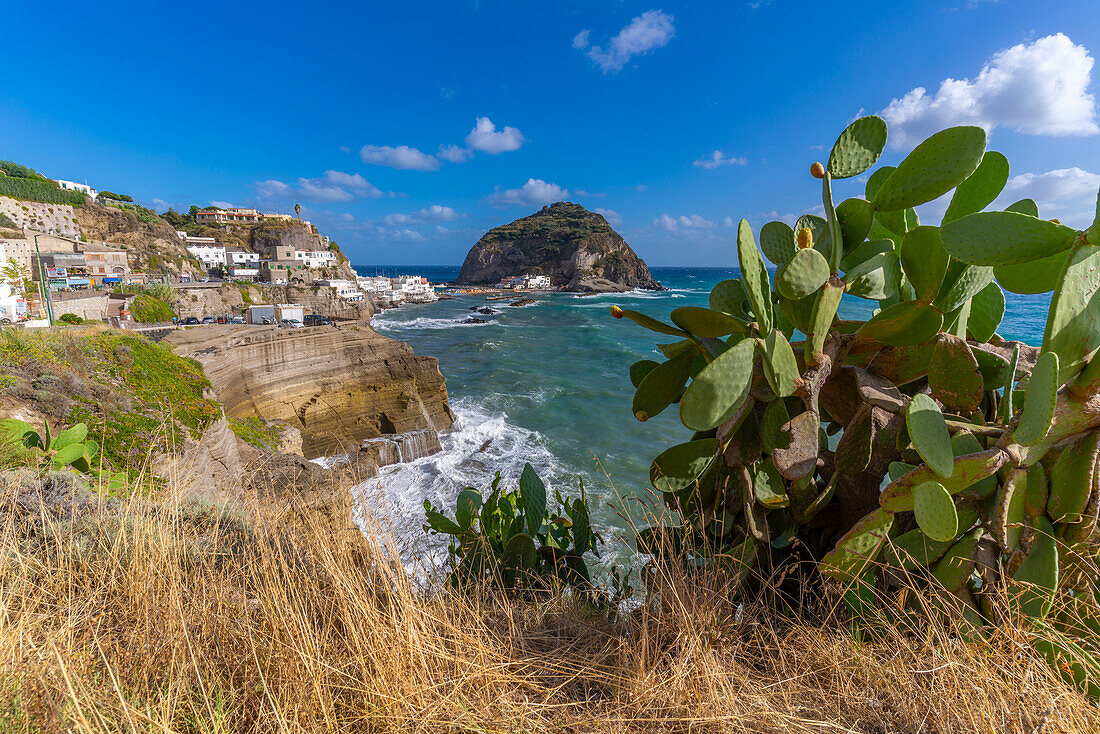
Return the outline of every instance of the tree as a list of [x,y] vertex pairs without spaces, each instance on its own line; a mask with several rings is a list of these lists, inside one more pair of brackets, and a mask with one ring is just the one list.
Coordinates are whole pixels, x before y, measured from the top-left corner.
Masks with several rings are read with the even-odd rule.
[[10,258],[0,269],[0,282],[8,284],[18,293],[24,297],[32,296],[37,293],[37,287],[31,276],[27,267]]
[[171,207],[164,213],[165,214],[159,215],[172,226],[178,228],[183,226],[187,220]]
[[197,205],[192,204],[189,208],[187,216],[193,221],[194,221],[196,217],[200,210]]
[[301,209],[300,204],[296,203],[294,208],[295,210],[296,215],[300,220],[300,211]]

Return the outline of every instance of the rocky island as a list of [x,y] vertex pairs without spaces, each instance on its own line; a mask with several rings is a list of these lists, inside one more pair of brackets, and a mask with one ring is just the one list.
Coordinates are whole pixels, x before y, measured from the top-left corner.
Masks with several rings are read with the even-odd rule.
[[459,284],[495,284],[504,277],[528,274],[549,276],[553,285],[565,291],[582,293],[627,291],[637,288],[658,290],[662,287],[653,278],[646,264],[601,215],[572,202],[556,202],[531,215],[490,230],[475,244],[466,257],[457,280]]

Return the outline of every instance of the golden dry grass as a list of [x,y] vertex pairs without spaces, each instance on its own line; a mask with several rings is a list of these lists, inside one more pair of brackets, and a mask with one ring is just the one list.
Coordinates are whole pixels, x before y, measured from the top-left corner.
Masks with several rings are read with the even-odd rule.
[[350,521],[349,507],[255,507],[234,511],[203,505],[155,506],[136,500],[68,523],[43,518],[33,539],[9,514],[0,538],[0,732],[305,732],[1079,732],[1100,731],[1100,713],[1032,652],[1024,632],[1008,627],[994,631],[988,641],[964,645],[929,627],[922,633],[890,631],[879,641],[856,644],[840,620],[826,615],[815,624],[796,624],[728,603],[716,590],[674,579],[669,592],[616,619],[601,616],[563,595],[537,601],[463,597],[418,588],[394,562],[387,541],[366,537]]

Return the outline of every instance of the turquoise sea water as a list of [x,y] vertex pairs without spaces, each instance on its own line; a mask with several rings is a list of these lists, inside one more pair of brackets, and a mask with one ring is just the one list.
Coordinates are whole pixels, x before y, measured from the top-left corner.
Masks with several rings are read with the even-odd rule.
[[[389,517],[418,526],[425,497],[450,508],[458,490],[467,484],[486,486],[498,469],[507,478],[516,478],[527,460],[555,487],[576,492],[578,474],[596,497],[594,516],[613,539],[626,525],[609,503],[620,506],[622,497],[649,497],[648,466],[661,449],[690,437],[671,408],[642,425],[630,412],[633,390],[628,377],[629,364],[646,357],[661,359],[653,345],[662,338],[627,321],[610,318],[608,307],[614,303],[661,318],[680,305],[706,305],[710,289],[717,281],[737,276],[737,269],[691,269],[653,268],[653,276],[670,290],[581,297],[569,294],[542,295],[534,305],[516,308],[478,296],[398,308],[376,315],[371,323],[382,333],[410,343],[418,354],[437,356],[458,419],[453,430],[443,437],[442,454],[387,469],[365,492],[371,502],[384,504]],[[1049,296],[1008,296],[1008,308],[999,333],[1037,345],[1041,339]],[[458,267],[358,268],[363,274],[417,273],[437,282],[455,279]],[[842,316],[866,318],[873,303],[847,297],[841,307]],[[469,308],[489,306],[497,312],[491,316],[472,313]],[[489,321],[484,324],[458,324],[471,315]],[[638,513],[638,505],[627,501],[628,512]]]

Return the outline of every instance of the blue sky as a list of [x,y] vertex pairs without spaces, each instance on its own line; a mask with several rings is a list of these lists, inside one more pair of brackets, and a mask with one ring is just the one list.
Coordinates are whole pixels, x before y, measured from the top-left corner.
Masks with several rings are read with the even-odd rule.
[[[795,217],[821,203],[807,166],[826,155],[837,134],[859,112],[885,114],[892,142],[883,162],[896,161],[927,133],[952,124],[981,124],[991,131],[990,147],[1005,152],[1012,163],[1011,201],[1029,195],[1040,202],[1041,214],[1084,226],[1100,183],[1100,131],[1094,58],[1100,50],[1100,4],[1092,0],[925,0],[921,2],[660,2],[656,0],[472,0],[345,3],[33,3],[16,0],[5,7],[6,24],[28,40],[0,67],[0,158],[13,158],[50,175],[128,194],[157,209],[221,202],[287,212],[300,202],[306,215],[361,264],[458,264],[483,232],[563,197],[602,211],[650,265],[734,265],[731,223]],[[860,193],[861,182],[838,184],[841,197]],[[923,214],[936,219],[935,202]]]

